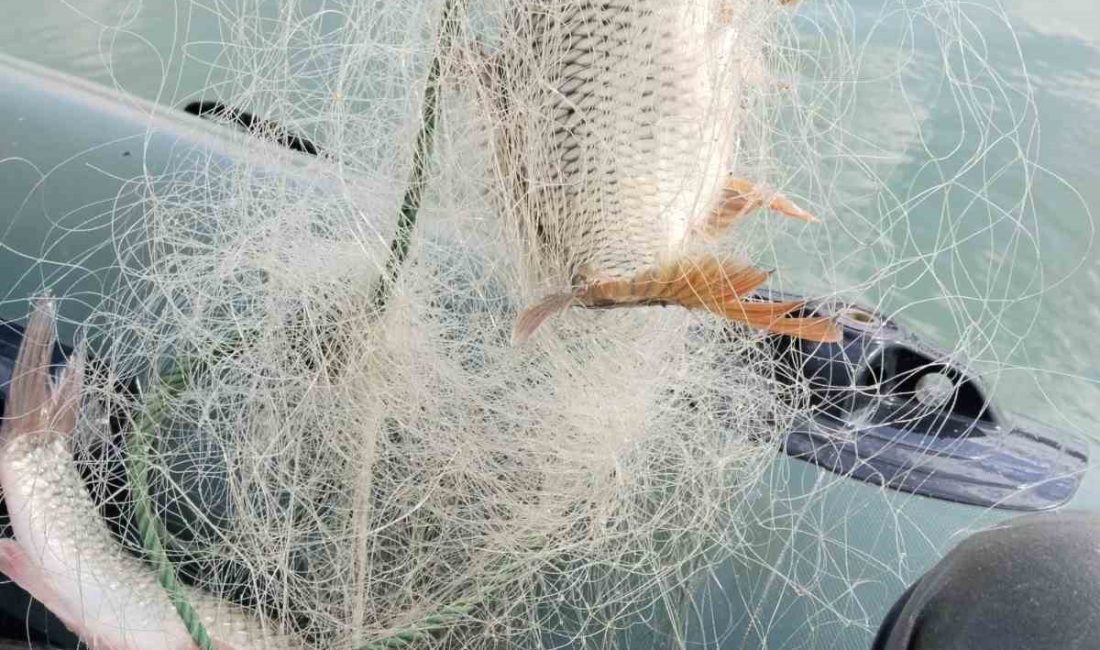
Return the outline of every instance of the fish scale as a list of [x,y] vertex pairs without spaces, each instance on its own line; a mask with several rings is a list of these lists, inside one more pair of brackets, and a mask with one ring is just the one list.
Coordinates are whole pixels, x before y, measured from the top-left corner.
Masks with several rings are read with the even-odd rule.
[[[802,306],[795,301],[761,307],[743,302],[766,276],[737,259],[689,258],[694,241],[721,232],[753,209],[764,206],[809,222],[814,218],[783,197],[728,175],[748,91],[764,81],[762,21],[749,19],[754,12],[773,12],[781,0],[561,0],[515,8],[503,50],[485,66],[489,118],[493,123],[494,167],[501,182],[504,212],[526,246],[525,257],[536,283],[566,285],[567,289],[519,312],[513,341],[525,341],[549,316],[571,307],[639,307],[661,305],[702,309],[756,328],[822,341],[838,341],[839,329],[824,317],[790,315]],[[701,288],[716,294],[694,300]],[[736,284],[744,293],[728,291]]]
[[539,224],[541,243],[552,252],[551,273],[564,272],[565,277],[625,278],[680,253],[695,221],[704,216],[718,194],[732,147],[737,103],[732,63],[734,29],[720,21],[722,3],[710,1],[635,0],[631,1],[540,3],[534,14],[519,17],[517,46],[505,55],[504,66],[512,77],[504,94],[513,123],[504,125],[505,135],[521,141],[506,151],[525,153],[527,174],[516,217]]

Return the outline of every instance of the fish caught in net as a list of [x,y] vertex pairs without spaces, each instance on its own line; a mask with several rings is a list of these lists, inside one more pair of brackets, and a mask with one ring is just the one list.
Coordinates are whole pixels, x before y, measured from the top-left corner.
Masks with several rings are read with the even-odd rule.
[[[845,251],[887,258],[876,273],[900,272],[885,239],[902,208],[888,205],[879,222],[859,221],[842,186],[872,195],[880,172],[827,122],[851,98],[828,66],[845,71],[844,5],[756,0],[516,0],[219,2],[193,3],[220,25],[213,99],[193,111],[249,132],[251,139],[226,161],[199,148],[181,153],[175,168],[130,180],[117,204],[137,206],[139,220],[111,217],[112,282],[84,322],[90,356],[86,374],[75,360],[51,389],[43,351],[53,344],[52,308],[44,301],[33,312],[13,386],[28,414],[6,413],[2,480],[16,539],[4,542],[0,566],[94,647],[117,648],[661,648],[691,646],[684,630],[702,617],[699,591],[731,557],[759,568],[778,563],[749,531],[790,532],[813,511],[771,494],[785,431],[814,409],[807,384],[789,379],[775,353],[790,339],[815,349],[843,336],[835,316],[812,311],[840,290]],[[782,576],[819,603],[820,574]],[[43,422],[38,406],[63,395],[65,420]],[[789,268],[817,301],[781,294]],[[941,22],[945,52],[963,38],[955,16]],[[838,598],[821,610],[848,620]],[[49,453],[30,450],[42,433]],[[57,477],[49,490],[34,475]],[[76,528],[54,537],[49,526]]]

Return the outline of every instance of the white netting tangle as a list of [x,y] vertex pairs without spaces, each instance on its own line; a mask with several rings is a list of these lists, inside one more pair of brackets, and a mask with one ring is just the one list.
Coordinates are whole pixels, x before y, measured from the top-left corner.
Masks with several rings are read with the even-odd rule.
[[[565,0],[419,3],[346,2],[199,3],[223,24],[214,92],[225,103],[266,117],[317,143],[317,160],[288,162],[282,173],[273,153],[204,162],[140,184],[147,217],[116,237],[121,281],[94,318],[105,372],[89,378],[89,391],[130,423],[146,425],[150,487],[169,559],[186,582],[251,609],[255,616],[315,647],[641,647],[632,626],[651,626],[656,644],[671,644],[692,610],[691,596],[714,562],[739,552],[739,527],[756,513],[750,499],[790,423],[808,408],[804,387],[782,380],[762,327],[795,312],[732,312],[720,286],[681,279],[704,267],[733,282],[747,272],[762,231],[813,229],[751,208],[766,206],[809,220],[779,189],[826,219],[833,213],[830,174],[852,173],[880,183],[874,163],[810,168],[847,144],[826,121],[844,112],[846,81],[829,76],[829,54],[841,70],[856,56],[824,46],[844,22],[842,7],[817,8],[801,28],[820,28],[816,69],[800,56],[793,8],[773,0]],[[518,314],[551,294],[571,296],[521,345],[512,340]],[[89,467],[117,518],[133,516],[117,475],[99,476]],[[88,443],[132,454],[132,433],[106,440],[90,415]],[[640,293],[644,307],[595,310],[623,301],[621,291]],[[620,293],[583,294],[594,282],[625,281]],[[653,287],[679,283],[683,292],[673,297]],[[748,237],[732,225],[752,218]]]
[[[703,93],[719,106],[700,105],[696,85],[742,78],[704,55],[730,55],[724,42],[696,43],[660,26],[671,19],[729,39],[718,5],[562,5],[557,7],[507,7],[497,16],[496,57],[456,44],[442,53],[445,102],[487,99],[509,115],[490,113],[489,129],[525,129],[514,140],[483,132],[475,109],[445,104],[425,197],[407,258],[382,309],[372,298],[399,210],[393,195],[343,189],[338,170],[324,191],[309,191],[280,178],[258,178],[247,164],[225,176],[184,179],[179,196],[160,192],[144,232],[150,260],[135,278],[141,298],[108,327],[123,347],[106,356],[147,366],[150,359],[187,360],[186,385],[159,406],[165,421],[179,423],[179,439],[160,433],[162,480],[168,502],[215,486],[219,518],[206,503],[184,508],[192,538],[177,540],[203,568],[200,580],[216,592],[237,591],[323,647],[357,647],[408,630],[438,629],[436,636],[464,646],[535,644],[545,635],[608,637],[655,605],[676,610],[685,583],[721,539],[744,489],[770,455],[793,410],[757,337],[729,329],[723,320],[670,308],[566,314],[522,347],[510,341],[517,310],[540,293],[571,282],[557,260],[595,257],[627,272],[654,264],[684,236],[683,220],[705,213],[719,185],[732,140],[712,137],[742,93]],[[363,140],[376,141],[381,99],[358,115],[347,110],[380,77],[363,18],[347,15],[331,49],[315,46],[297,66],[320,68],[318,87],[303,91],[319,146],[332,163],[400,182],[410,175],[408,145],[380,165],[363,161]],[[632,51],[640,71],[607,67],[604,105],[577,107],[597,114],[593,123],[555,124],[550,104],[562,83],[541,68],[563,69],[559,52],[578,29],[614,27],[612,49]],[[579,157],[547,146],[562,128],[591,129],[576,136],[589,150],[578,158],[597,167],[565,180],[550,159]],[[248,60],[231,64],[271,83],[280,50],[251,46]],[[648,107],[615,101],[616,84],[653,84],[635,96],[652,98]],[[245,87],[232,103],[269,112],[265,93]],[[419,53],[410,78],[419,81],[433,48],[414,41]],[[552,38],[529,32],[556,13],[573,17],[552,26]],[[473,139],[489,135],[498,146],[524,147],[523,154],[500,154]],[[564,214],[569,182],[589,203]],[[294,21],[278,22],[272,43],[296,37]],[[538,209],[553,242],[532,238]],[[553,286],[532,260],[552,260]],[[707,48],[681,61],[675,47]],[[541,186],[511,200],[520,182]],[[670,74],[668,88],[654,80],[654,71]],[[388,120],[390,133],[415,128]],[[148,393],[133,408],[149,408]],[[401,110],[402,121],[421,112]]]

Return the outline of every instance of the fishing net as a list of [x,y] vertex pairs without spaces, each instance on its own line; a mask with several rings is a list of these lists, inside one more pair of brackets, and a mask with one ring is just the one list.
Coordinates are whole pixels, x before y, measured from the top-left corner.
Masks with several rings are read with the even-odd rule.
[[[968,8],[950,0],[867,7],[816,1],[793,7],[773,0],[426,2],[210,2],[176,4],[192,24],[216,25],[216,38],[184,40],[184,58],[208,71],[200,95],[220,107],[207,115],[249,130],[254,140],[230,158],[185,150],[172,172],[131,179],[109,212],[112,279],[85,322],[98,362],[76,456],[121,543],[149,558],[140,519],[155,518],[166,560],[183,581],[232,601],[316,647],[667,647],[722,641],[788,648],[771,630],[798,609],[800,642],[827,642],[838,628],[873,629],[861,580],[909,579],[905,561],[880,564],[845,545],[846,529],[867,503],[815,498],[843,478],[825,473],[799,497],[778,460],[785,432],[811,409],[808,386],[785,375],[772,337],[704,311],[661,306],[563,310],[519,346],[512,341],[517,314],[549,294],[568,290],[578,272],[628,278],[672,252],[775,269],[767,287],[829,300],[858,300],[892,313],[923,303],[913,321],[951,350],[997,365],[1027,334],[1000,325],[1034,316],[1044,287],[1031,194],[1036,126],[1031,90],[1006,74],[1020,63],[988,61],[984,38],[1010,33],[996,7]],[[706,212],[730,170],[771,194],[781,191],[821,219],[812,225],[759,212],[726,231],[682,244],[691,225],[675,219]],[[804,604],[759,612],[763,590],[777,580]],[[899,528],[921,533],[892,492],[873,488]],[[609,65],[623,48],[650,53],[635,70]],[[817,539],[816,557],[790,558],[796,539]],[[657,204],[661,227],[627,218]],[[908,542],[891,537],[880,542],[902,557]]]

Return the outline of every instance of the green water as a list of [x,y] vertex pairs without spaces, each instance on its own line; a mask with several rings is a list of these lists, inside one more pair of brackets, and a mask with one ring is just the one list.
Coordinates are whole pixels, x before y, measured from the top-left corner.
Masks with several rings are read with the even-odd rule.
[[[939,345],[960,349],[981,364],[1000,401],[1056,424],[1100,433],[1093,420],[1100,411],[1100,346],[1093,327],[1100,318],[1100,267],[1089,208],[1100,204],[1100,6],[1092,0],[1014,0],[1004,5],[1012,30],[978,4],[967,4],[969,51],[941,51],[933,36],[935,20],[914,19],[904,2],[857,0],[835,20],[817,20],[833,6],[823,0],[806,0],[802,30],[806,44],[831,57],[829,34],[815,40],[815,23],[845,24],[849,56],[861,65],[840,70],[832,82],[842,86],[847,118],[839,125],[823,119],[807,124],[803,137],[817,129],[844,129],[850,149],[818,161],[810,196],[829,206],[825,225],[812,229],[757,219],[749,233],[770,243],[761,254],[787,273],[779,279],[785,288],[808,292],[840,290],[879,303]],[[216,92],[219,31],[217,17],[185,0],[118,1],[0,0],[0,50],[173,106]],[[979,59],[989,64],[988,73],[974,73],[975,83],[963,86],[947,84],[948,71],[965,69]],[[867,163],[862,170],[829,162],[850,159],[854,151]],[[797,160],[797,145],[780,153]],[[878,191],[874,178],[885,179],[886,192]],[[19,241],[4,241],[9,250],[19,250]],[[822,116],[837,108],[823,105]],[[0,255],[0,272],[9,263]]]

